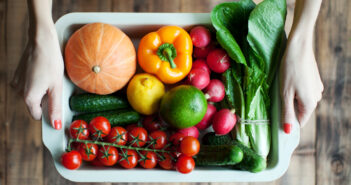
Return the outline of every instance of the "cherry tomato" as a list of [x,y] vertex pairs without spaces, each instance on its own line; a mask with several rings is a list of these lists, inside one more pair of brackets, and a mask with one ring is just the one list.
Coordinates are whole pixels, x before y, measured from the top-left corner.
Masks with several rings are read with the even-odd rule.
[[176,170],[181,173],[185,174],[189,173],[194,169],[195,165],[194,159],[191,157],[187,156],[183,154],[178,158],[178,159],[176,163]]
[[141,147],[145,145],[147,140],[148,134],[146,130],[144,128],[140,127],[134,127],[128,134],[128,140],[131,144],[131,146],[137,147]]
[[95,166],[99,167],[104,166],[98,158],[95,158],[95,159],[91,161],[91,163],[94,167]]
[[61,161],[62,165],[68,169],[73,170],[78,169],[80,166],[82,162],[82,158],[79,152],[74,150],[71,150],[73,151],[63,153],[63,155],[61,157]]
[[169,150],[172,151],[171,154],[174,158],[178,158],[181,154],[180,151],[180,147],[178,146],[173,146],[175,145],[171,146],[170,145]]
[[125,129],[122,127],[116,126],[118,127],[113,127],[110,132],[108,136],[106,138],[108,142],[114,143],[118,145],[125,145],[127,142],[127,133],[126,129]]
[[157,157],[155,153],[150,151],[141,151],[141,154],[145,156],[146,158],[145,160],[141,160],[139,163],[143,168],[148,169],[154,168],[157,164]]
[[158,130],[159,131],[155,131],[150,134],[150,137],[155,140],[156,140],[156,143],[152,144],[151,147],[152,148],[157,149],[161,149],[165,147],[167,140],[167,134],[165,132]]
[[108,166],[114,166],[112,165],[116,164],[118,157],[118,152],[116,148],[111,146],[103,146],[99,148],[98,154],[98,158],[103,165]]
[[142,123],[144,128],[149,132],[152,132],[160,129],[161,127],[161,125],[157,120],[155,116],[147,116],[143,119],[143,123]]
[[132,150],[128,150],[122,149],[120,154],[121,158],[120,156],[121,159],[119,163],[123,168],[130,169],[135,167],[138,163],[138,155],[136,151]]
[[[70,132],[71,138],[77,139],[76,138],[78,137],[78,133],[79,135],[79,139],[84,140],[88,139],[89,136],[88,125],[85,121],[81,120],[74,120],[70,126]],[[79,130],[81,130],[80,135],[79,132]]]
[[102,138],[108,135],[111,129],[111,126],[109,120],[104,117],[100,116],[98,116],[91,120],[89,126],[89,130],[91,134],[94,138]]
[[177,133],[179,132],[175,133],[172,135],[171,134],[170,141],[171,142],[176,146],[178,146],[180,142],[185,136],[183,133]]
[[84,144],[86,143],[81,143],[78,148],[78,152],[80,153],[83,160],[86,161],[91,161],[95,159],[97,155],[98,147],[96,144],[90,143]]
[[192,156],[196,155],[199,152],[200,148],[200,144],[198,140],[195,137],[191,136],[187,136],[183,138],[183,139],[180,143],[180,149],[181,153],[191,157]]
[[126,129],[129,133],[133,128],[138,127],[138,124],[131,124],[129,125],[128,126],[127,124]]
[[174,168],[174,166],[171,155],[167,153],[164,153],[163,155],[164,159],[163,160],[159,159],[158,163],[160,166],[160,167],[164,169],[169,170]]

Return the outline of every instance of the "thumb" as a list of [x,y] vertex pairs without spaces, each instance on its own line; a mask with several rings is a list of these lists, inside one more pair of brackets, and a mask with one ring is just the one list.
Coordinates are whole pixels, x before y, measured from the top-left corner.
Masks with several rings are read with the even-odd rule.
[[294,106],[294,93],[292,93],[288,95],[284,95],[283,100],[282,118],[283,128],[284,128],[284,132],[288,134],[291,132],[292,127],[292,123],[296,120],[296,116]]
[[54,87],[50,88],[48,92],[48,104],[49,116],[50,122],[55,129],[60,130],[62,127],[62,101],[61,103],[62,95],[62,80],[54,85]]

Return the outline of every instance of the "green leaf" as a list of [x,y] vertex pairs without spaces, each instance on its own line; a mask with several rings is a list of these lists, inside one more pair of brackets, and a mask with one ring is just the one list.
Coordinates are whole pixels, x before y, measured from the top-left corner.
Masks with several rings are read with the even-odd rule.
[[[216,36],[219,43],[227,52],[231,59],[235,61],[232,66],[233,79],[230,80],[234,83],[230,86],[230,92],[225,93],[235,97],[233,98],[227,98],[227,103],[232,104],[235,108],[240,110],[241,119],[252,120],[264,120],[269,119],[270,103],[270,86],[275,76],[286,45],[286,36],[284,31],[284,27],[286,16],[286,0],[265,0],[256,6],[251,0],[242,0],[237,2],[223,3],[216,6],[211,13],[211,19],[216,31]],[[239,141],[252,148],[259,154],[265,158],[268,154],[270,149],[270,141],[271,137],[269,125],[249,125],[237,124],[236,129],[236,136]]]
[[[286,39],[284,28],[286,13],[286,4],[285,0],[266,0],[257,5],[255,9],[251,13],[248,22],[248,31],[247,40],[249,44],[248,55],[249,67],[247,76],[249,77],[245,84],[246,96],[246,119],[251,120],[263,120],[270,119],[268,112],[270,108],[269,88],[274,78],[282,56],[285,47]],[[270,127],[269,125],[246,125],[246,133],[250,138],[251,147],[260,155],[265,157],[269,154],[271,140]]]
[[213,25],[217,31],[216,36],[217,40],[220,44],[227,52],[230,57],[237,62],[246,65],[246,60],[242,51],[240,47],[243,41],[246,42],[244,38],[247,34],[247,28],[248,23],[247,21],[249,17],[250,13],[255,7],[255,3],[250,0],[242,0],[238,2],[233,2],[223,3],[218,5],[212,10],[211,15],[211,20]]

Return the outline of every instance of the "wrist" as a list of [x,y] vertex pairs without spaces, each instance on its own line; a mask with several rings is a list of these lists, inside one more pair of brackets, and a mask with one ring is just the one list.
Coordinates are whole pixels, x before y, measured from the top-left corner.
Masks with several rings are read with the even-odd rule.
[[49,21],[43,22],[38,21],[35,25],[34,24],[31,30],[30,28],[29,35],[30,33],[30,38],[32,38],[36,40],[41,39],[56,38],[57,36],[57,34],[55,26],[53,22],[51,21],[50,23]]
[[54,26],[52,26],[46,25],[48,26],[43,26],[39,28],[37,28],[37,30],[33,38],[35,45],[43,47],[48,47],[44,45],[46,45],[49,43],[53,43],[58,42],[57,32],[56,31]]
[[312,46],[314,36],[313,35],[313,28],[312,30],[306,29],[295,29],[297,30],[292,30],[289,35],[287,46],[294,45],[304,45],[302,46],[310,45]]

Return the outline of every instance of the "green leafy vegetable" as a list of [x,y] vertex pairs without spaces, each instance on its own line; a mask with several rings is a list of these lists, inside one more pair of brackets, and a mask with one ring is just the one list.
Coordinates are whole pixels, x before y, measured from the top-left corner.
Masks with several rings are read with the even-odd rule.
[[[237,110],[242,120],[269,120],[270,100],[270,87],[274,78],[286,45],[286,36],[284,30],[284,26],[286,15],[286,0],[265,0],[256,6],[252,0],[242,0],[237,2],[222,3],[216,6],[211,13],[211,19],[216,31],[216,36],[219,43],[227,52],[230,57],[234,61],[230,70],[226,71],[223,75],[226,83],[232,83],[231,85],[225,84],[226,90],[226,100],[228,105]],[[271,137],[269,124],[237,124],[235,136],[243,144],[251,148],[260,155],[266,158],[270,149]]]

